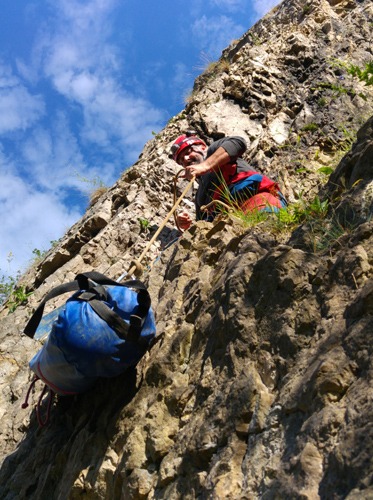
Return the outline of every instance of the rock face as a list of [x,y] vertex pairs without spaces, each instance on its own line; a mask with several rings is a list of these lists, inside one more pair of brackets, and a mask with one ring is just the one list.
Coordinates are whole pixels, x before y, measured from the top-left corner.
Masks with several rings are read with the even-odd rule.
[[[147,144],[137,163],[97,200],[42,261],[27,272],[22,281],[32,293],[26,306],[19,306],[11,315],[5,305],[1,312],[1,466],[0,495],[3,499],[76,498],[254,498],[356,499],[373,497],[372,357],[373,305],[372,265],[373,253],[373,89],[349,74],[341,62],[362,67],[372,59],[372,31],[373,7],[371,1],[286,0],[225,51],[221,60],[197,79],[186,108],[154,139]],[[51,287],[73,278],[76,273],[94,269],[118,279],[136,260],[173,205],[173,177],[178,168],[166,155],[174,137],[192,127],[208,141],[230,134],[243,135],[249,142],[247,161],[280,183],[289,201],[329,200],[328,214],[321,221],[310,216],[298,227],[280,231],[268,222],[247,228],[230,215],[210,223],[198,222],[170,246],[179,234],[171,219],[145,256],[142,279],[148,283],[157,317],[158,341],[136,368],[114,379],[99,381],[94,389],[78,397],[57,399],[48,426],[39,430],[34,409],[20,409],[31,378],[27,362],[41,345],[20,335],[33,308]],[[328,180],[324,167],[334,169]],[[31,399],[35,406],[39,394],[34,392]]]

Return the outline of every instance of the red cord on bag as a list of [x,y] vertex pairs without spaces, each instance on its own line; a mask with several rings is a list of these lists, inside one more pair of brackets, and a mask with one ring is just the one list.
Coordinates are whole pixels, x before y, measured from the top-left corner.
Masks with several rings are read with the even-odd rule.
[[[39,397],[38,402],[36,408],[37,419],[40,427],[44,427],[49,422],[50,416],[50,412],[52,404],[53,399],[56,393],[46,385],[44,385],[43,389]],[[28,401],[31,391],[36,382],[41,379],[37,376],[35,376],[31,383],[27,392],[25,400],[21,406],[23,410],[29,406]],[[41,414],[41,408],[42,400],[44,396],[49,389],[47,409],[45,420],[42,419]]]
[[39,380],[39,377],[35,375],[35,376],[32,381],[27,392],[24,403],[21,406],[23,410],[29,406],[28,401],[31,391],[36,382]]
[[[38,421],[40,427],[43,427],[48,424],[50,417],[50,412],[52,403],[55,393],[46,385],[44,385],[44,387],[38,401],[36,408],[37,417]],[[45,394],[49,389],[47,409],[45,420],[42,420],[41,413],[41,406],[42,400]]]

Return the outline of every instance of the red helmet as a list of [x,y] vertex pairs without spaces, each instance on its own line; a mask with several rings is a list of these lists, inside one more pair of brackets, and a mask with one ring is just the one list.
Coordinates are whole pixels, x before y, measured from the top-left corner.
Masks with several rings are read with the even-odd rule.
[[204,141],[195,135],[194,136],[195,132],[188,132],[180,136],[176,139],[171,148],[171,153],[173,160],[177,162],[177,159],[182,150],[186,149],[185,148],[195,144],[206,145]]

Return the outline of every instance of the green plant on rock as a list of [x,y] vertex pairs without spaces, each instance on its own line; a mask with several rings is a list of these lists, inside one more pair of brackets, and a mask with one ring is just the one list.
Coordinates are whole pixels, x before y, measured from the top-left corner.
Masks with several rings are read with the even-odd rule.
[[250,38],[253,44],[253,45],[257,46],[261,45],[262,42],[258,35],[255,34],[250,32],[248,35]]
[[187,118],[185,111],[181,111],[178,115],[172,117],[168,120],[167,125],[173,124],[176,123],[181,120]]
[[215,204],[214,210],[224,216],[228,216],[239,223],[245,228],[260,226],[262,230],[272,234],[281,234],[286,235],[297,229],[301,224],[305,226],[309,241],[309,249],[316,253],[327,250],[340,241],[342,237],[353,229],[351,223],[345,222],[333,212],[328,199],[322,199],[317,195],[310,200],[305,200],[303,191],[297,194],[298,200],[283,208],[266,212],[261,211],[243,212],[241,205],[245,198],[233,199],[224,180],[220,179],[221,183],[219,184],[220,198]]
[[328,176],[335,170],[333,168],[328,166],[323,166],[325,167],[320,167],[317,171],[322,174]]
[[19,270],[15,276],[2,275],[0,282],[0,305],[6,304],[10,313],[14,312],[18,306],[26,304],[29,296],[33,293],[31,292],[26,292],[26,287],[23,285],[16,285],[20,277],[20,273]]
[[330,248],[330,246],[336,243],[346,233],[346,229],[336,220],[328,220],[324,225],[318,224],[314,224],[310,226],[312,231],[312,241],[313,249],[314,253],[320,252]]
[[34,254],[34,261],[38,262],[44,258],[48,251],[46,250],[42,250],[35,248],[32,251],[33,256]]
[[[362,67],[353,64],[348,62],[337,59],[330,61],[330,64],[346,71],[346,73],[354,78],[358,79],[366,85],[366,86],[373,85],[373,60],[368,62]],[[358,94],[362,99],[367,100],[367,96],[363,93]],[[350,89],[349,93],[353,96],[357,95],[354,90]]]
[[354,77],[358,78],[362,82],[364,82],[366,86],[373,85],[373,60],[367,63],[366,63],[364,67],[360,68],[359,66],[347,63],[342,63],[343,67],[346,69],[347,73]]
[[107,192],[108,188],[105,184],[103,180],[98,176],[96,176],[90,179],[85,177],[81,175],[77,172],[75,172],[75,176],[77,177],[80,182],[84,183],[89,186],[88,191],[87,189],[86,194],[89,199],[89,209],[96,203],[99,198],[103,193]]
[[309,242],[309,249],[315,253],[329,251],[334,245],[342,245],[341,241],[343,237],[354,229],[354,224],[343,219],[332,210],[328,200],[321,200],[319,196],[315,196],[309,203],[301,198],[295,203],[289,204],[286,210],[282,209],[270,220],[271,225],[276,231],[293,230],[297,228],[301,224],[305,226]]
[[[318,83],[316,87],[312,87],[311,90],[321,92],[327,91],[329,90],[331,94],[331,98],[334,99],[347,95],[352,98],[356,96],[356,92],[352,86],[346,86],[340,83],[339,79],[336,78],[334,82],[326,81],[322,81]],[[346,69],[346,65],[342,61],[336,60],[332,60],[328,63],[333,67]],[[328,103],[323,95],[318,101],[318,106],[323,106]],[[361,97],[366,98],[362,94]]]
[[356,140],[356,131],[352,130],[348,128],[343,124],[339,124],[337,127],[343,138],[342,139],[335,150],[331,167],[334,169],[338,164],[346,153],[351,149],[353,145]]
[[344,86],[340,84],[338,84],[327,82],[321,82],[318,87],[315,88],[315,90],[331,90],[332,92],[333,97],[338,97],[343,95],[348,94],[356,95],[355,91]]
[[9,298],[13,291],[15,287],[17,279],[11,276],[7,276],[3,274],[0,280],[0,305],[1,305]]
[[301,130],[303,131],[307,131],[314,132],[319,129],[319,125],[315,123],[312,122],[305,125]]
[[285,229],[293,229],[300,224],[311,221],[320,220],[324,219],[327,215],[329,204],[328,200],[322,201],[317,195],[310,201],[305,201],[301,192],[299,201],[289,204],[286,208],[278,210],[279,212],[274,213],[274,227],[276,227],[277,231],[281,232]]
[[356,140],[356,131],[349,129],[345,126],[341,124],[340,123],[339,128],[343,135],[343,146],[346,151],[348,151]]
[[78,180],[83,183],[88,184],[92,189],[96,189],[102,187],[106,187],[106,186],[103,180],[98,176],[96,176],[90,179],[79,174],[79,172],[75,172],[75,174]]
[[340,248],[343,244],[343,238],[354,230],[359,222],[351,221],[351,217],[347,218],[340,214],[339,215],[329,209],[329,215],[322,222],[318,221],[314,221],[310,226],[312,234],[312,248],[315,253],[329,251],[332,247],[338,245]]
[[240,219],[246,224],[251,226],[268,219],[268,217],[273,215],[275,220],[277,217],[278,227],[283,222],[287,229],[289,225],[298,224],[310,219],[321,219],[326,217],[329,206],[328,200],[321,200],[317,195],[310,201],[305,201],[302,192],[298,194],[299,200],[295,203],[289,205],[283,209],[265,212],[261,211],[256,211],[244,213],[241,207],[247,196],[243,195],[239,195],[233,198],[225,181],[221,176],[219,176],[217,188],[220,193],[220,202],[217,203],[217,211],[224,213],[229,213]]
[[228,60],[229,59],[223,58],[217,61],[213,62],[212,62],[208,65],[205,71],[206,73],[211,74],[215,76],[216,75],[224,72],[228,72],[230,68],[230,64]]
[[317,104],[320,107],[324,107],[326,106],[328,102],[326,98],[324,97],[322,97],[318,99]]
[[159,139],[161,138],[161,134],[156,132],[152,130],[151,133],[154,137],[155,139]]
[[26,292],[26,287],[22,285],[19,286],[15,286],[12,291],[8,299],[7,303],[9,310],[10,313],[14,312],[20,305],[24,305],[28,302],[28,297],[34,292]]
[[[17,271],[16,276],[12,275],[9,271],[7,274],[2,274],[0,281],[0,306],[2,305],[9,299],[16,287],[17,282],[20,277],[20,271]],[[10,265],[14,257],[13,253],[9,252],[7,256],[7,261],[10,269]]]
[[261,224],[263,228],[269,232],[276,234],[292,231],[301,224],[306,223],[313,226],[321,224],[327,217],[329,209],[329,201],[316,196],[310,201],[305,200],[302,193],[299,194],[299,201],[290,204],[285,208],[269,210],[268,212],[261,211],[243,212],[241,206],[245,198],[232,199],[228,188],[223,182],[220,186],[221,197],[221,201],[216,204],[216,210],[223,214],[228,214],[235,219],[240,221],[244,227],[252,227]]
[[148,232],[150,225],[150,221],[148,219],[142,218],[138,218],[140,225],[141,232]]
[[305,207],[305,211],[307,215],[307,218],[317,218],[321,219],[326,217],[328,210],[329,204],[328,200],[326,200],[322,201],[319,197],[320,196],[315,196],[315,198]]
[[203,76],[209,79],[220,74],[224,72],[228,72],[230,68],[230,64],[229,60],[225,57],[223,57],[217,61],[213,59],[210,55],[202,51],[200,55],[201,60],[202,64],[197,66],[196,65],[196,69],[201,71]]
[[[41,250],[37,248],[32,249],[32,253],[34,256],[32,260],[32,264],[34,264],[39,262],[42,260],[43,260],[50,250]],[[52,240],[50,241],[51,247],[52,250],[59,242],[59,240]]]

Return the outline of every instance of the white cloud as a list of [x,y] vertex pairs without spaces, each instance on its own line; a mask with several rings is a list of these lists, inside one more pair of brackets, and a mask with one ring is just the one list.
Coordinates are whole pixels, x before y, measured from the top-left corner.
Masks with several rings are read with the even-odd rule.
[[[126,90],[121,63],[123,56],[110,42],[112,25],[108,21],[118,0],[95,0],[89,1],[62,0],[50,2],[52,15],[45,24],[45,17],[41,21],[37,40],[31,49],[31,58],[29,64],[19,58],[15,61],[19,76],[0,63],[0,133],[28,129],[26,134],[18,135],[11,149],[7,144],[7,155],[18,159],[13,164],[5,157],[0,147],[0,211],[3,221],[0,230],[0,268],[7,272],[7,254],[14,253],[13,273],[31,257],[33,248],[49,248],[51,240],[58,238],[81,215],[71,199],[72,190],[85,193],[93,188],[96,180],[110,186],[118,177],[118,171],[137,159],[140,150],[151,135],[151,131],[159,129],[165,118],[162,112],[152,105],[140,92],[136,96]],[[44,75],[60,96],[46,94],[44,102],[40,96],[35,96],[26,88],[26,83],[33,85],[43,84],[48,90],[48,82],[42,81]],[[89,144],[87,153],[82,149]]]
[[281,0],[217,0],[210,0],[211,5],[219,8],[227,12],[244,12],[248,10],[248,4],[251,3],[254,10],[259,17],[261,17],[267,13],[275,6],[280,3]]
[[98,92],[100,83],[98,77],[87,72],[83,72],[78,74],[72,79],[70,83],[71,87],[71,92],[75,97],[78,102],[90,102]]
[[91,29],[92,26],[104,27],[102,22],[104,17],[118,2],[118,0],[93,0],[83,3],[78,0],[61,0],[57,2],[51,0],[51,5],[56,6],[66,20],[70,20],[80,31]]
[[139,91],[137,95],[125,90],[125,81],[122,74],[119,81],[119,69],[123,70],[116,47],[109,43],[110,31],[108,27],[107,20],[117,2],[113,0],[96,0],[83,4],[74,0],[63,0],[56,3],[58,15],[55,31],[44,32],[39,44],[39,54],[44,73],[53,83],[56,90],[72,103],[77,104],[82,114],[83,122],[80,126],[80,138],[105,148],[109,146],[110,142],[120,144],[129,160],[134,160],[143,145],[151,136],[151,130],[159,130],[166,118],[164,112],[154,107]]
[[131,149],[139,150],[148,139],[151,132],[162,120],[163,114],[144,99],[131,96],[118,87],[115,80],[107,79],[100,84],[100,89],[96,94],[90,105],[86,107],[84,111],[85,121],[84,133],[86,138],[94,142],[99,142],[107,146],[112,138],[119,139],[123,145]]
[[176,63],[174,66],[174,75],[171,81],[170,90],[171,88],[171,94],[173,101],[178,103],[180,105],[185,105],[185,99],[190,91],[193,84],[193,80],[192,75],[190,68],[186,65],[182,63]]
[[14,76],[10,68],[0,64],[0,134],[14,131],[19,129],[24,130],[29,127],[43,115],[45,110],[43,99],[39,96],[32,96],[29,92],[21,83],[18,78]]
[[224,15],[213,17],[209,17],[203,15],[193,23],[192,30],[193,37],[200,46],[202,50],[206,52],[213,58],[220,56],[221,51],[233,40],[244,33],[245,29],[243,26],[235,24],[232,19]]
[[40,126],[34,129],[22,146],[22,152],[23,160],[28,170],[27,175],[37,189],[43,189],[63,199],[68,189],[75,189],[79,191],[87,191],[87,183],[82,183],[83,178],[88,181],[97,178],[108,186],[113,183],[116,177],[116,165],[106,162],[104,169],[102,164],[95,165],[87,163],[80,151],[79,143],[70,129],[68,119],[64,113],[58,112],[52,124],[52,130],[47,130]]
[[[0,226],[0,276],[4,273],[15,275],[17,271],[23,269],[32,256],[32,249],[46,250],[50,248],[52,240],[59,239],[70,226],[78,219],[80,214],[76,211],[70,210],[61,203],[55,195],[30,189],[29,184],[16,175],[0,159],[0,212],[2,216],[2,222]],[[10,264],[8,260],[11,253],[12,257]]]
[[278,0],[253,0],[253,8],[260,18],[266,14],[274,7],[280,3],[280,1]]
[[212,0],[211,2],[213,6],[216,6],[222,9],[233,12],[243,10],[245,9],[247,2],[247,0]]

